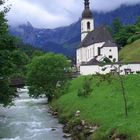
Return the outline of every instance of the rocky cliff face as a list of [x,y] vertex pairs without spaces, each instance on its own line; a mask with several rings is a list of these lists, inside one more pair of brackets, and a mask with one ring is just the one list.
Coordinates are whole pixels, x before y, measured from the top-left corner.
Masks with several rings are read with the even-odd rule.
[[[34,28],[28,21],[27,24],[18,26],[19,27],[11,27],[10,30],[11,34],[12,34],[22,39],[24,41],[22,42],[28,43],[34,46],[41,48],[46,51],[49,51],[57,53],[62,53],[69,56],[73,56],[75,55],[75,51],[78,46],[78,45],[80,42],[80,20],[75,23],[71,24],[70,26],[57,28],[55,29],[40,29]],[[130,24],[135,22],[138,16],[140,16],[140,4],[132,6],[124,6],[124,5],[117,9],[113,11],[106,13],[101,13],[93,12],[94,17],[95,21],[95,26],[99,26],[104,24],[109,25],[113,22],[112,21],[115,17],[119,17],[123,23],[124,24]]]

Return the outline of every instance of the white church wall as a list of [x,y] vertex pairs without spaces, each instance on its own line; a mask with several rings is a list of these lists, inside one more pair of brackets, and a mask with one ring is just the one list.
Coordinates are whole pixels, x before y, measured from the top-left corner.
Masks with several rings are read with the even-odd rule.
[[80,74],[83,75],[90,75],[95,74],[100,71],[100,69],[98,65],[94,65],[88,66],[89,65],[85,66],[80,66]]
[[126,64],[121,66],[120,70],[123,71],[120,73],[124,75],[125,73],[124,69],[125,70],[128,70],[126,69],[131,70],[132,73],[137,74],[135,73],[140,72],[140,63],[138,64]]
[[76,54],[76,63],[78,67],[79,67],[82,61],[82,49],[77,49]]
[[82,47],[84,48],[81,48],[77,49],[76,54],[76,59],[77,67],[79,67],[82,62],[86,62],[87,59],[86,54],[86,48]]
[[104,44],[106,42],[101,42],[99,43],[95,43],[94,46],[94,51],[96,57],[98,54],[98,48],[101,48]]
[[82,53],[82,57],[81,62],[86,62],[87,58],[86,57],[86,48],[84,47],[82,48],[81,49]]
[[91,46],[86,47],[86,53],[87,51],[86,56],[86,62],[87,62],[94,58],[95,56],[94,49],[94,45],[89,45]]
[[86,47],[84,47],[77,49],[76,53],[77,67],[79,67],[82,62],[86,62],[85,63],[89,61],[94,58],[94,57],[98,55],[98,48],[101,48],[103,46],[104,42],[100,42],[102,43],[96,43]]
[[114,62],[118,62],[118,48],[116,47],[104,47],[102,48],[101,49],[101,55],[108,58],[113,62],[114,58],[116,61]]
[[[113,65],[107,65],[103,66],[95,65],[90,65],[80,66],[80,74],[83,75],[90,75],[98,73],[102,74],[106,74],[111,72],[113,70],[117,68],[118,68],[120,64],[115,64]],[[121,75],[125,75],[126,74],[126,70],[130,70],[131,73],[136,74],[138,72],[140,72],[140,63],[136,63],[138,64],[123,64],[122,66],[122,63],[120,68],[119,69],[121,70],[119,70]]]

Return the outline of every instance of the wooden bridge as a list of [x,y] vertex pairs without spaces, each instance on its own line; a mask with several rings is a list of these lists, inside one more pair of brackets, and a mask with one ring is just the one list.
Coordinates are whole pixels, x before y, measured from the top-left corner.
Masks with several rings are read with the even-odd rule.
[[21,88],[25,86],[25,79],[21,77],[13,77],[15,78],[11,78],[10,82],[10,86],[16,88]]

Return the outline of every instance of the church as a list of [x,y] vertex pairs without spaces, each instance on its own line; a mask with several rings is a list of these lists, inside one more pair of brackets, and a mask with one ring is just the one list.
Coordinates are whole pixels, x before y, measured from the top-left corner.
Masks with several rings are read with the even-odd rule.
[[[100,73],[101,74],[106,74],[111,72],[116,71],[116,67],[120,69],[119,73],[123,75],[128,74],[135,74],[140,73],[140,63],[135,62],[127,63],[119,62],[118,53],[118,47],[113,38],[111,34],[105,26],[103,26],[95,28],[94,25],[94,20],[92,12],[90,9],[89,4],[89,0],[84,0],[84,10],[82,14],[81,27],[81,42],[78,47],[76,51],[76,64],[77,68],[81,75],[87,75]],[[102,62],[107,62],[104,60],[106,60],[113,63],[107,63],[102,66]]]
[[104,58],[106,58],[110,59],[110,61],[114,62],[118,62],[118,48],[113,39],[110,33],[107,28],[103,26],[101,27],[95,28],[94,25],[94,19],[91,11],[89,5],[89,0],[85,0],[84,5],[85,6],[84,10],[82,14],[81,27],[81,42],[76,52],[76,57],[77,65],[78,69],[82,64],[92,64],[100,62],[104,60]]

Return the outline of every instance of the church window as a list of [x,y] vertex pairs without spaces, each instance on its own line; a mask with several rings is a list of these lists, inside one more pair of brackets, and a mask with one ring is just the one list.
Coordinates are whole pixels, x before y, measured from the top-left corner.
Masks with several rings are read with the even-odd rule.
[[98,55],[101,55],[101,50],[102,49],[98,48]]
[[90,29],[90,22],[87,22],[87,29]]
[[109,51],[111,52],[113,50],[110,49]]
[[112,57],[113,59],[112,55],[109,55],[110,60]]

